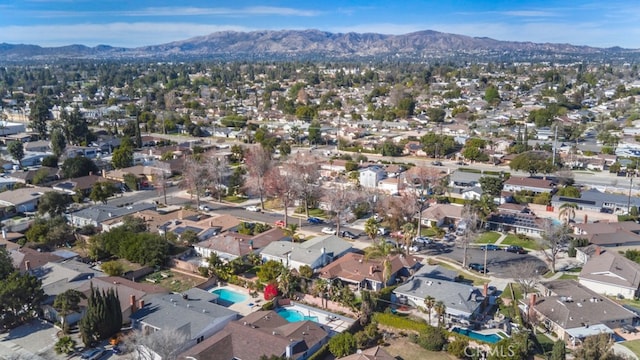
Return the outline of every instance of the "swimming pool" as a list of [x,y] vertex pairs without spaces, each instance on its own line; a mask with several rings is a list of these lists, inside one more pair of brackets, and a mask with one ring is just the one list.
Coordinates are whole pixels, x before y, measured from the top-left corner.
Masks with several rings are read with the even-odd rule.
[[289,322],[298,322],[302,321],[309,320],[316,322],[319,322],[319,318],[316,316],[307,316],[296,310],[289,309],[283,308],[277,309],[277,313]]
[[223,288],[219,288],[210,291],[219,296],[218,301],[219,304],[225,306],[229,306],[236,303],[245,301],[248,297],[241,293],[233,291],[229,289]]
[[495,334],[491,334],[487,335],[475,332],[471,330],[467,329],[463,329],[456,327],[451,330],[457,333],[468,337],[472,339],[482,341],[487,343],[494,344],[498,342],[503,339],[499,335]]

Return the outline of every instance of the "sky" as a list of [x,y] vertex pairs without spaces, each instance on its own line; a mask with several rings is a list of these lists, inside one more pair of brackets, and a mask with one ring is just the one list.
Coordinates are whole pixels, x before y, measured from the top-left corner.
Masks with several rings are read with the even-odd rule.
[[104,45],[131,47],[162,44],[226,30],[238,31],[315,29],[337,33],[356,32],[361,33],[404,34],[417,31],[427,30],[481,37],[489,37],[499,40],[562,43],[600,47],[620,46],[640,50],[640,1],[634,0],[564,0],[560,1],[506,0],[319,0],[312,1],[304,0],[248,0],[223,1],[219,0],[23,0],[0,0],[0,43],[58,46],[80,44],[89,46]]

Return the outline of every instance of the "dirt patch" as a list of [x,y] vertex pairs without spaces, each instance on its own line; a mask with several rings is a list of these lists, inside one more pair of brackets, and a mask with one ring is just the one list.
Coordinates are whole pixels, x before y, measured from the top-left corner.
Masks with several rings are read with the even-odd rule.
[[169,270],[162,270],[148,275],[140,281],[145,281],[165,288],[174,292],[182,292],[197,286],[205,281],[197,277],[193,277],[185,274],[176,272]]
[[384,348],[390,355],[394,356],[398,359],[409,360],[418,359],[441,360],[454,360],[458,358],[452,356],[445,352],[434,352],[426,350],[414,343],[410,342],[407,337],[397,336],[387,341],[388,345]]

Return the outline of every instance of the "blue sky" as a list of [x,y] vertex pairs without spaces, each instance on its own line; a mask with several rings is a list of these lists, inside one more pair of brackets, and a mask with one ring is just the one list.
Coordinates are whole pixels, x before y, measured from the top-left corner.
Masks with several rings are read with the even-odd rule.
[[34,44],[44,46],[57,46],[75,44],[94,46],[100,44],[129,47],[160,44],[180,40],[224,30],[249,31],[257,30],[316,29],[333,32],[372,32],[388,34],[402,34],[422,30],[430,30],[503,40],[566,43],[604,47],[617,46],[640,49],[640,1],[568,0],[561,1],[497,0],[438,0],[383,0],[266,1],[126,0],[0,0],[0,42]]

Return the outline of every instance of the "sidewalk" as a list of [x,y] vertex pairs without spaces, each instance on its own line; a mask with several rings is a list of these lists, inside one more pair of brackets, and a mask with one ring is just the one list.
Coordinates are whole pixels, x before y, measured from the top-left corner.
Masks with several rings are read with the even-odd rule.
[[502,233],[500,237],[498,238],[494,244],[496,245],[500,245],[505,238],[507,237],[507,234]]

